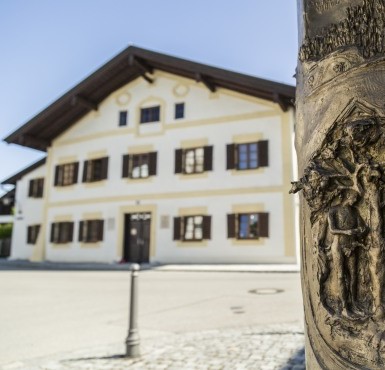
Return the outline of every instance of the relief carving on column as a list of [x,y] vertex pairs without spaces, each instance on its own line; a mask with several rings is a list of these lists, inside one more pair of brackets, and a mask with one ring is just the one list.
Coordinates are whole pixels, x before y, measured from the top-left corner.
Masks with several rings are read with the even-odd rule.
[[306,351],[311,354],[308,366],[313,370],[385,369],[385,119],[385,0],[299,0],[303,21],[300,30],[302,42],[297,73],[296,122],[296,146],[301,180],[292,183],[291,193],[299,192],[301,201],[301,228],[302,280],[307,338]]
[[359,102],[352,102],[330,128],[320,148],[315,152],[304,171],[304,176],[298,181],[292,183],[291,194],[301,190],[310,210],[310,216],[313,252],[316,257],[319,298],[324,310],[324,325],[328,327],[332,338],[337,341],[344,337],[356,336],[365,344],[371,346],[372,361],[385,365],[385,352],[382,352],[385,338],[384,310],[385,304],[383,294],[385,261],[384,256],[385,241],[384,237],[385,185],[385,117],[378,116],[372,109]]

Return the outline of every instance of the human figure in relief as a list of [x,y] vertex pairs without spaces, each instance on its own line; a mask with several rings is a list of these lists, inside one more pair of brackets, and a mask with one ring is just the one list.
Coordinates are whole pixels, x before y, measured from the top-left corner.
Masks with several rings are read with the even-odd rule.
[[336,270],[338,292],[341,304],[341,315],[350,318],[357,318],[364,315],[360,309],[357,302],[357,280],[358,276],[357,265],[357,248],[363,247],[362,238],[366,231],[366,227],[357,209],[354,205],[357,201],[357,192],[347,189],[341,192],[340,197],[342,198],[340,204],[330,208],[328,215],[328,221],[330,232],[333,236],[331,250],[333,261],[333,265]]

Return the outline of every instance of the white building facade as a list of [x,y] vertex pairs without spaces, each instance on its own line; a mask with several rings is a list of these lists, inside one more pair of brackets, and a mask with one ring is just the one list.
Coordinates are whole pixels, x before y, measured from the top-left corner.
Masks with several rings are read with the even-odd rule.
[[[294,88],[130,47],[31,121],[9,136],[6,141],[46,150],[47,158],[32,169],[12,178],[16,186],[15,216],[11,258],[73,262],[206,263],[296,263],[295,209],[294,198],[287,193],[294,177],[292,136],[294,129],[294,109],[290,101]],[[123,77],[114,88],[110,75],[120,70],[115,64],[125,59],[132,74],[127,82]],[[103,98],[92,98],[90,82],[103,91]]]

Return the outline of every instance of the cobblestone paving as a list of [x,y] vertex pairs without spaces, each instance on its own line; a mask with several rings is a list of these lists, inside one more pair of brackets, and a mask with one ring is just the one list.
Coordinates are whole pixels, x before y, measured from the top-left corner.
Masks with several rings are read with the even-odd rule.
[[17,362],[3,366],[2,370],[121,370],[125,369],[150,370],[243,370],[298,370],[305,369],[304,360],[304,336],[302,331],[298,326],[290,325],[281,325],[262,328],[258,327],[224,330],[213,330],[209,331],[179,334],[169,334],[164,337],[160,337],[143,340],[141,344],[141,357],[133,359],[123,357],[124,347],[121,343],[101,348],[94,348],[90,350],[83,350],[72,353],[44,359],[37,359],[29,363]]

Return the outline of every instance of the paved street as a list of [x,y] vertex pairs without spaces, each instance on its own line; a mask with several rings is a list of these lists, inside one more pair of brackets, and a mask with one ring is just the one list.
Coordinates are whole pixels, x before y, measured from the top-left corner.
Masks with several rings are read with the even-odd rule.
[[[122,271],[0,271],[1,311],[0,368],[5,370],[16,369],[124,369],[128,368],[139,369],[281,369],[303,369],[303,355],[300,351],[303,347],[302,306],[298,273],[173,272],[148,270],[140,273],[139,284],[139,322],[142,357],[136,360],[129,360],[120,356],[124,353],[124,340],[127,334],[129,281],[129,272]],[[283,290],[273,295],[271,289]]]

